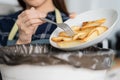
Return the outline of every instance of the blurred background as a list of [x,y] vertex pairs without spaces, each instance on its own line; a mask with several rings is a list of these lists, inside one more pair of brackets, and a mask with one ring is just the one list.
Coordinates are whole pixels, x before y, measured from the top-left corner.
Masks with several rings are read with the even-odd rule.
[[[119,12],[117,13],[120,13],[120,4],[119,6],[120,0],[65,0],[67,5],[67,7],[70,13],[75,12],[78,14],[79,14],[86,11],[94,9],[103,8],[110,8],[115,9]],[[115,28],[111,34],[111,36],[110,34],[107,38],[107,43],[109,44],[106,44],[104,43],[105,46],[109,46],[107,47],[110,48],[117,50],[118,54],[120,51],[120,20],[115,27]],[[0,0],[0,16],[10,14],[21,9],[22,8],[18,5],[17,0]],[[118,55],[120,56],[119,53]]]

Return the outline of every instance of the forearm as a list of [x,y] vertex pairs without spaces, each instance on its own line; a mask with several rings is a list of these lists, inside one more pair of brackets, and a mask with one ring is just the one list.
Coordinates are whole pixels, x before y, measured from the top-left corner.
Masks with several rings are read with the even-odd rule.
[[19,37],[16,43],[17,44],[26,44],[31,43],[31,41],[32,35],[26,34],[28,35],[22,34],[24,35],[20,34],[19,33]]

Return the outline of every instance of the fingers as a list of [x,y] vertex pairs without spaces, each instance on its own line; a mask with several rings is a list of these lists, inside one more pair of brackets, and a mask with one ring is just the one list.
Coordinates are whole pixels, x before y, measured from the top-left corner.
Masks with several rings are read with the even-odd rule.
[[27,11],[23,11],[18,17],[19,20],[20,18],[21,22],[25,23],[30,20],[33,19],[38,19],[41,23],[41,20],[39,20],[39,16],[37,12],[33,10],[25,10]]
[[33,8],[26,10],[21,13],[18,17],[18,19],[16,23],[17,23],[19,31],[19,40],[24,41],[31,41],[31,36],[35,33],[37,28],[38,28],[39,25],[43,24],[43,21],[40,20],[40,18],[46,17],[46,14],[39,12],[36,10],[34,9],[36,8]]
[[28,27],[31,26],[29,27],[33,26],[37,26],[42,24],[44,22],[40,20],[40,18],[45,17],[46,17],[46,14],[41,13],[36,10],[34,10],[36,9],[32,7],[31,9],[23,11],[18,17],[18,25],[21,27],[26,26],[24,27]]
[[[33,28],[35,24],[36,25],[37,27],[40,23],[41,24],[44,22],[38,19],[31,19],[27,21],[23,24],[26,26],[33,26]],[[37,26],[36,24],[37,24],[39,24]]]
[[46,16],[46,14],[42,12],[39,12],[33,8],[31,8],[31,9],[23,11],[18,17],[20,20],[22,17],[23,22],[29,21],[31,19],[39,19],[39,21],[42,21],[38,18],[45,18]]
[[70,13],[69,17],[71,18],[75,18],[77,15],[77,13],[73,12],[71,13]]

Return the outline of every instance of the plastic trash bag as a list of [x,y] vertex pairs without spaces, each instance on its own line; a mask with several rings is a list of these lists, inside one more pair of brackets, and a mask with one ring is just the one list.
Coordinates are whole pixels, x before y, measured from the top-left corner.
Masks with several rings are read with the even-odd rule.
[[18,45],[2,47],[0,49],[0,64],[13,65],[19,65],[23,64],[38,65],[42,66],[57,65],[68,65],[73,66],[77,68],[83,67],[84,68],[92,69],[97,70],[101,70],[110,68],[114,57],[114,51],[110,49],[103,49],[96,47],[91,47],[80,50],[74,51],[63,51],[55,48],[50,45],[46,44],[29,44],[25,45]]

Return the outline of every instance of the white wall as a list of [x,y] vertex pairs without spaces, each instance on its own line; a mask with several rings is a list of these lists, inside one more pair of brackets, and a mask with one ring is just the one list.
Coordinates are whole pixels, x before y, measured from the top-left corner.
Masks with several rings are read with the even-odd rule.
[[67,6],[70,12],[75,12],[79,14],[79,13],[89,10],[91,5],[91,0],[66,0]]
[[3,3],[15,5],[19,4],[17,2],[17,0],[0,0],[0,4]]
[[[13,12],[17,11],[21,9],[18,5],[18,4],[17,0],[0,0],[0,15],[6,15],[11,13],[15,13]],[[4,10],[3,11],[3,9],[4,9]]]

